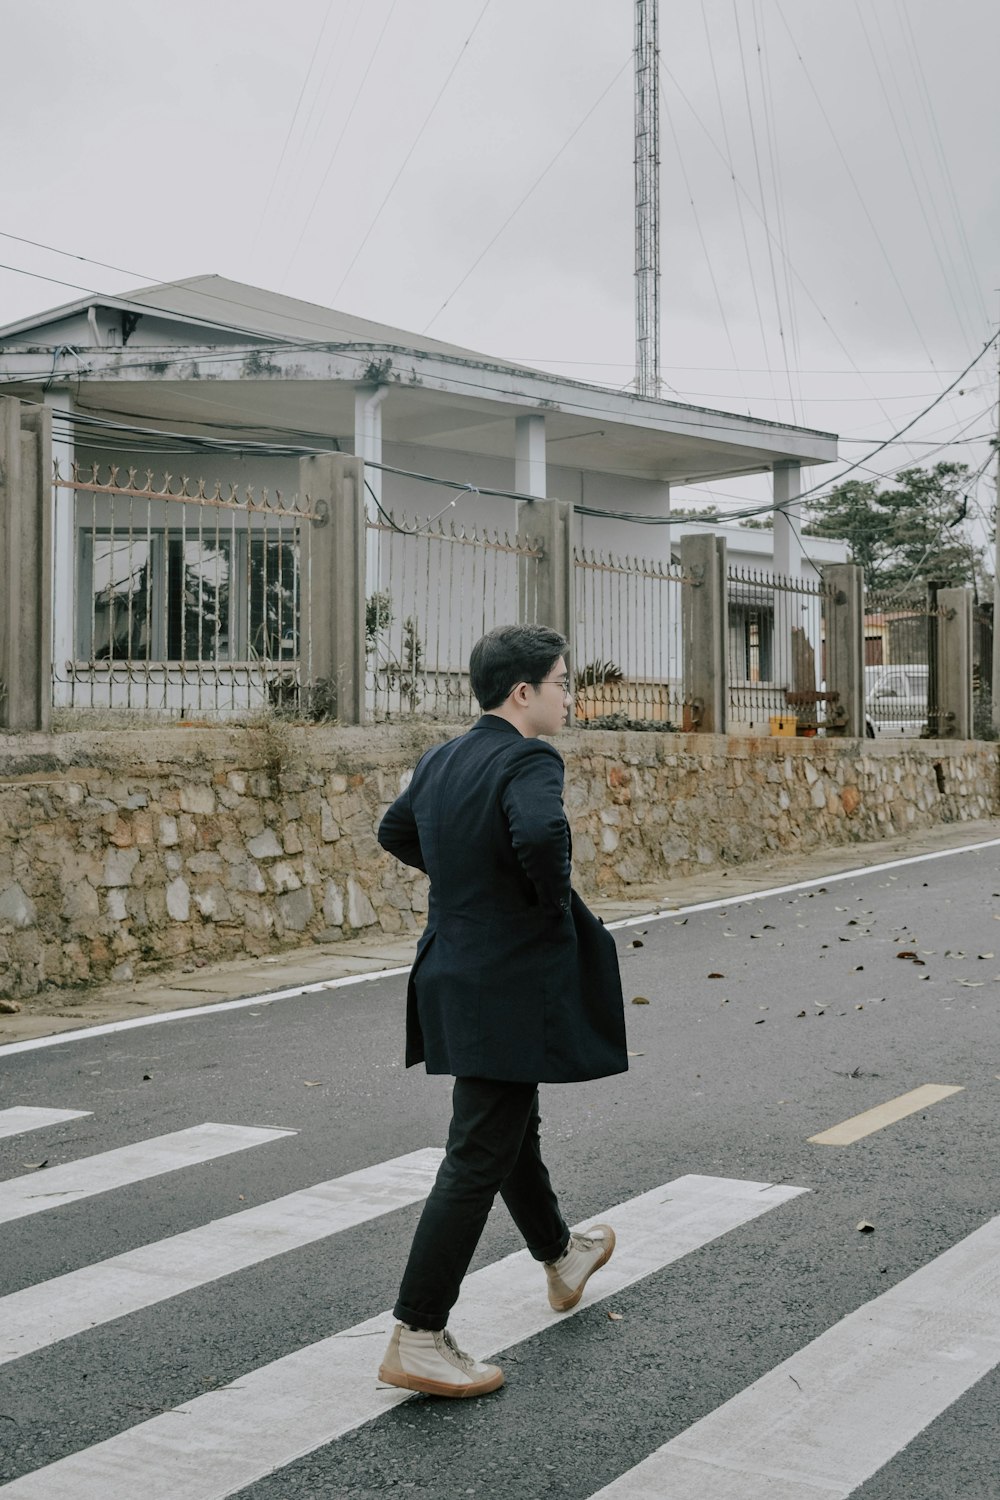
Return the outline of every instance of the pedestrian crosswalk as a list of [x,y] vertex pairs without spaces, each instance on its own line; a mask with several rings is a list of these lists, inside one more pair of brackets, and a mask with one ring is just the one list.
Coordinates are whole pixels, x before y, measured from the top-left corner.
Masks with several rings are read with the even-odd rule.
[[73,1119],[86,1117],[90,1112],[70,1109],[55,1109],[27,1106],[14,1106],[0,1111],[0,1138],[6,1138],[35,1130]]
[[[1000,1361],[1000,1216],[830,1328],[736,1395],[594,1492],[590,1500],[844,1500]],[[0,1483],[0,1500],[225,1500],[323,1448],[331,1493],[352,1492],[340,1471],[341,1438],[414,1398],[406,1392],[379,1386],[374,1373],[394,1320],[387,1310],[242,1372],[238,1378],[27,1472]],[[237,1273],[262,1268],[295,1251],[339,1236],[422,1201],[432,1183],[442,1152],[425,1146],[0,1296],[0,1366],[107,1324],[127,1329],[133,1316]],[[783,1209],[807,1193],[800,1186],[688,1174],[589,1216],[614,1223],[619,1247],[573,1314],[555,1315],[548,1308],[541,1269],[521,1250],[468,1276],[453,1321],[465,1347],[486,1359],[561,1326],[683,1259]],[[128,1185],[153,1179],[296,1134],[285,1129],[202,1124],[0,1183],[0,1223]],[[32,1129],[29,1110],[0,1112]],[[86,1112],[42,1111],[52,1122]]]
[[617,1481],[597,1492],[602,1500],[771,1500],[844,1500],[1000,1361],[1000,1216],[868,1304],[848,1316],[708,1416],[687,1429]]
[[0,1365],[85,1330],[144,1308],[419,1200],[427,1195],[443,1151],[424,1149],[280,1198],[0,1298]]
[[290,1130],[205,1123],[45,1170],[44,1175],[32,1173],[0,1183],[0,1224],[8,1222],[180,1169],[202,1163],[295,1134]]

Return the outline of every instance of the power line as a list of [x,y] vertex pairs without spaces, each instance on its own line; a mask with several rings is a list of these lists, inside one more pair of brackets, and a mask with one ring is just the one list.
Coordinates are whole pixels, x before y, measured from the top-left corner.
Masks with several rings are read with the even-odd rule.
[[772,242],[772,238],[767,221],[767,206],[750,95],[749,82],[743,48],[742,29],[740,25],[738,0],[733,0],[733,15],[737,36],[747,114],[761,206],[766,234],[766,246],[781,350],[786,381],[792,406],[793,421],[796,417],[794,396],[785,337]]
[[[668,98],[664,91],[664,108],[676,151],[679,165],[701,245],[706,267],[710,277],[720,317],[733,358],[734,367],[738,365],[736,350],[721,294],[688,175]],[[664,380],[663,382],[671,391],[676,389]]]
[[[729,155],[721,148],[684,91],[677,79],[661,60],[661,67],[670,80],[714,150],[729,171],[737,196],[742,195],[765,228],[765,232],[770,234],[762,215],[750,195],[736,176]],[[863,373],[858,367],[845,343],[840,337],[800,273],[779,244],[778,248],[795,280],[802,288],[808,300],[851,365],[853,370],[867,386],[867,381]],[[887,421],[891,420],[888,413],[882,410]],[[774,376],[769,366],[766,372]],[[766,347],[763,355],[767,358]],[[933,369],[933,359],[930,363]]]
[[340,291],[364,249],[386,205],[408,164],[463,58],[492,0],[485,0],[473,27],[467,36],[418,131],[404,159],[392,181],[366,231],[358,248],[343,274],[333,294],[334,301],[339,295]]
[[531,185],[489,241],[422,330],[425,334],[457,293],[471,276],[490,250],[586,124],[632,62],[632,53],[630,52],[609,83]]
[[256,249],[260,236],[284,162],[318,53],[333,11],[334,0],[328,0],[327,6],[295,105],[276,166],[261,211],[251,251],[251,256]]
[[299,236],[284,269],[283,278],[286,278],[302,244],[337,157],[346,132],[362,94],[370,72],[399,1],[393,0],[360,80],[355,94],[328,162]]
[[[705,0],[701,0],[701,10],[709,59],[723,134],[725,149],[723,160],[727,166],[732,183],[744,250],[761,340],[763,354],[771,380],[772,396],[774,392],[773,370],[770,365],[764,319],[760,301],[739,190],[732,155],[726,118],[715,60],[715,53],[710,33]],[[669,70],[664,68],[664,72],[681,94],[681,91]],[[664,89],[664,97],[668,92]]]

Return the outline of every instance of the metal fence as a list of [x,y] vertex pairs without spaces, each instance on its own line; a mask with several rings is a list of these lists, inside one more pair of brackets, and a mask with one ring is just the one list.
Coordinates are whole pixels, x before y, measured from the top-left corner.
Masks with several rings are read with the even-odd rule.
[[729,726],[735,732],[767,733],[773,719],[782,732],[818,729],[833,707],[825,690],[826,607],[831,595],[829,586],[820,579],[792,578],[742,566],[727,568],[728,626],[726,656],[729,699]]
[[937,734],[938,708],[936,700],[938,624],[942,616],[933,590],[910,594],[889,591],[866,594],[864,627],[866,731],[869,737],[913,738]]
[[[262,709],[360,715],[363,664],[365,713],[374,720],[413,714],[458,719],[476,712],[467,670],[471,649],[480,636],[500,623],[573,618],[576,718],[583,723],[611,716],[665,727],[696,728],[702,702],[689,671],[692,640],[704,656],[717,614],[692,611],[705,572],[694,565],[573,548],[568,530],[541,539],[442,520],[354,512],[353,530],[329,531],[330,503],[145,472],[93,466],[55,475],[56,584],[53,615],[52,707],[78,713],[132,711],[175,718],[225,718]],[[847,715],[827,691],[826,643],[833,594],[827,582],[731,566],[714,586],[728,622],[712,680],[727,683],[729,728],[737,733],[811,732],[844,724]],[[954,640],[956,609],[943,616],[933,586],[925,595],[869,594],[863,622],[867,733],[878,736],[950,733],[967,707],[938,710],[936,654],[943,639]],[[972,609],[973,733],[991,738],[992,609]],[[358,695],[352,707],[326,709],[313,674],[313,654],[325,649],[335,664],[350,659]],[[338,558],[357,565],[338,572]]]
[[980,739],[993,739],[992,716],[993,630],[994,616],[993,606],[977,603],[973,610],[972,664],[973,670],[973,736]]
[[70,477],[55,476],[56,493],[71,494],[74,577],[63,598],[57,598],[53,682],[53,707],[77,710],[139,710],[183,718],[203,714],[225,717],[263,707],[299,707],[304,687],[300,644],[309,591],[300,575],[300,529],[310,514],[297,500],[235,487],[145,473],[111,467],[104,479],[97,465],[88,470],[75,465]]
[[574,548],[575,648],[576,719],[586,721],[615,714],[634,720],[680,727],[683,719],[682,656],[681,644],[682,592],[686,582],[679,565]]
[[380,520],[367,520],[366,704],[369,715],[377,719],[399,714],[418,714],[449,718],[468,716],[475,711],[468,673],[468,660],[473,645],[488,629],[517,620],[532,622],[536,617],[536,571],[542,550],[528,538],[439,520],[421,521],[386,513]]

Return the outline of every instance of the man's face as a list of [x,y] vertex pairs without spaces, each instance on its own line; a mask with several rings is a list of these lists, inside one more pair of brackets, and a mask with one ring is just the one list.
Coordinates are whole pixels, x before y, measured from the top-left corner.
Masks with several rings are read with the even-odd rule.
[[565,660],[560,656],[541,682],[533,688],[528,712],[532,732],[536,735],[552,735],[566,724],[572,700]]

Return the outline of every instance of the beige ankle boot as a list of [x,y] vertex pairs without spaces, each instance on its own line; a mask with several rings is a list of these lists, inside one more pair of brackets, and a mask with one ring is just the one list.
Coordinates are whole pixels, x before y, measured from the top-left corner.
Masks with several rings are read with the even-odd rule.
[[492,1392],[503,1384],[504,1376],[499,1367],[479,1362],[460,1350],[447,1329],[439,1331],[414,1330],[403,1324],[397,1324],[379,1370],[379,1379],[388,1384],[410,1390],[446,1397],[472,1397]]
[[610,1259],[615,1247],[615,1233],[609,1225],[593,1225],[586,1233],[572,1233],[566,1250],[557,1260],[545,1263],[550,1306],[557,1311],[567,1311],[579,1302],[588,1278]]

